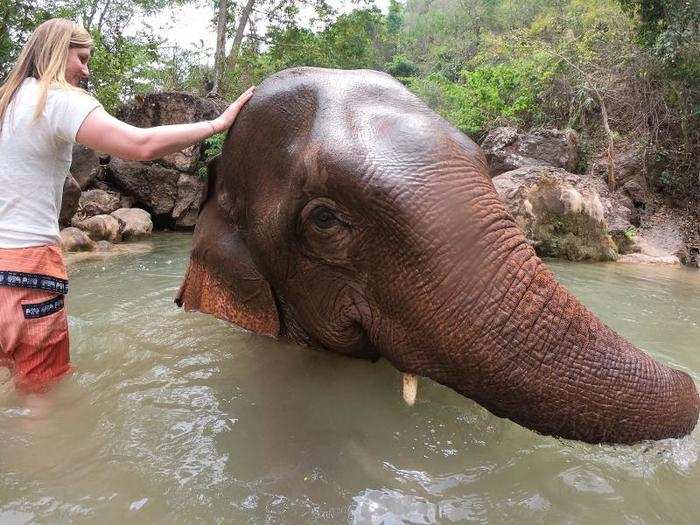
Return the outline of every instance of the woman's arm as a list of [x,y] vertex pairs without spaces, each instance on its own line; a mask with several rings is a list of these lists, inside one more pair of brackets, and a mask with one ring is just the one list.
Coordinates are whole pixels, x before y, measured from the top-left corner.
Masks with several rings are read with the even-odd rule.
[[91,112],[85,119],[76,136],[77,142],[98,151],[130,160],[152,160],[184,149],[230,127],[242,107],[253,95],[254,87],[250,87],[216,119],[188,124],[168,125],[146,128],[140,128],[124,123],[113,117],[100,107]]

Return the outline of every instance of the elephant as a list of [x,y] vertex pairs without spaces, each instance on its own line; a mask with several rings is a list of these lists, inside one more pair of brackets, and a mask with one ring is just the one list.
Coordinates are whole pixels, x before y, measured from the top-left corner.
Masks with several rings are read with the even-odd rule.
[[507,418],[538,433],[592,443],[631,443],[688,435],[697,423],[700,399],[691,376],[661,364],[611,330],[566,290],[537,256],[494,189],[485,157],[479,147],[391,76],[370,70],[338,70],[302,67],[280,71],[262,82],[229,131],[220,156],[209,164],[206,190],[193,236],[189,264],[175,302],[187,310],[208,313],[257,333],[359,358],[386,359],[401,372],[430,378],[477,402],[498,417]]

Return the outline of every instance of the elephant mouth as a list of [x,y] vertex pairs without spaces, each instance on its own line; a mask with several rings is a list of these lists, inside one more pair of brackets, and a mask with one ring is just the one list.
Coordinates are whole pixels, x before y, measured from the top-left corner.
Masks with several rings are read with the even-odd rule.
[[218,318],[237,325],[250,331],[271,337],[277,337],[280,331],[279,317],[275,308],[271,290],[256,279],[228,281],[197,260],[192,260],[187,270],[185,278],[175,299],[175,303],[187,311],[196,311],[211,314]]

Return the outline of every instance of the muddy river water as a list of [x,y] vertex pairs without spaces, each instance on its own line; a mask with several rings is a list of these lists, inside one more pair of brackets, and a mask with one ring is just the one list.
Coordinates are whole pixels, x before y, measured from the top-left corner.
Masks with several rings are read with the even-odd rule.
[[[69,307],[74,373],[41,397],[17,395],[7,375],[0,375],[0,524],[9,523],[522,523],[698,523],[700,519],[700,429],[684,439],[628,447],[596,446],[541,436],[490,414],[470,400],[426,379],[420,380],[417,404],[410,409],[401,399],[401,375],[385,361],[371,364],[256,336],[203,314],[186,314],[172,303],[187,264],[190,235],[162,234],[124,254],[97,258],[71,257]],[[550,262],[559,279],[610,326],[663,361],[688,372],[700,384],[700,272],[686,269]]]

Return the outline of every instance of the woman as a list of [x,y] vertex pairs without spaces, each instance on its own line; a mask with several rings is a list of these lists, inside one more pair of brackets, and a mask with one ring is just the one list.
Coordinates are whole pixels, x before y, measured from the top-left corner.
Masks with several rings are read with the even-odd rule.
[[0,88],[0,363],[13,369],[17,386],[33,389],[51,382],[69,371],[69,342],[64,297],[68,290],[66,267],[61,253],[58,220],[64,182],[71,163],[72,145],[77,142],[96,150],[131,160],[152,160],[184,149],[230,127],[241,108],[253,94],[252,86],[216,119],[189,124],[161,126],[143,129],[131,126],[110,116],[97,101],[77,86],[89,75],[88,64],[93,43],[88,32],[69,20],[57,18],[43,23],[33,32],[5,83]]

